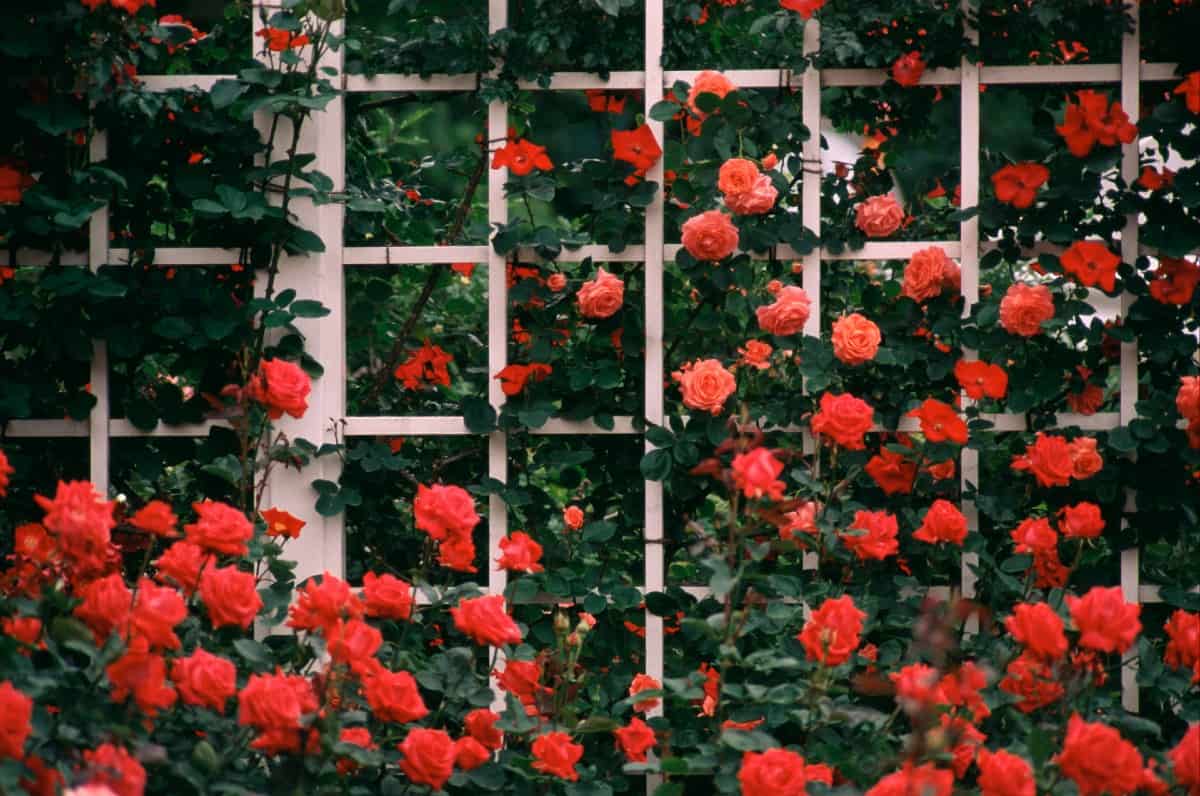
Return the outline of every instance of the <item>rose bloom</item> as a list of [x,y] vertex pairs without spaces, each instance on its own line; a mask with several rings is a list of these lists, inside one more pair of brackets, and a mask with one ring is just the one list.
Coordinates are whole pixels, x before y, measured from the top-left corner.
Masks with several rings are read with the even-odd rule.
[[626,177],[625,182],[629,185],[635,185],[661,157],[662,150],[648,125],[644,124],[633,130],[612,130],[611,137],[615,160],[626,162],[634,166],[634,173]]
[[904,456],[885,447],[869,460],[864,470],[886,494],[911,494],[918,464],[909,460]]
[[130,613],[132,594],[119,573],[114,573],[102,578],[96,579],[77,589],[76,596],[83,600],[74,610],[74,615],[91,629],[98,645],[102,645],[113,630],[126,625]]
[[411,585],[405,581],[387,573],[380,575],[368,571],[363,578],[363,602],[366,615],[381,619],[410,620],[415,600]]
[[1044,487],[1067,486],[1074,472],[1074,465],[1071,445],[1063,437],[1038,432],[1035,442],[1027,447],[1025,455],[1015,457],[1011,466],[1016,470],[1028,470],[1033,473],[1039,485]]
[[541,735],[531,744],[534,759],[533,766],[535,770],[571,781],[577,781],[579,776],[575,766],[582,757],[584,749],[581,744],[572,743],[569,734],[555,731]]
[[404,671],[393,672],[380,665],[375,667],[368,667],[368,675],[363,678],[363,693],[373,713],[379,720],[400,723],[407,723],[417,721],[428,715],[429,711],[422,698],[416,681],[411,673]]
[[1105,524],[1099,505],[1085,501],[1071,506],[1063,507],[1059,512],[1059,530],[1065,538],[1095,538],[1102,534]]
[[743,158],[730,158],[723,163],[719,169],[717,187],[727,199],[731,195],[747,193],[752,190],[761,173],[758,166],[753,161]]
[[301,718],[305,714],[316,712],[320,706],[310,682],[300,675],[270,674],[252,674],[246,685],[238,694],[238,724],[257,729],[261,733],[251,746],[272,753],[282,751],[299,751]]
[[54,500],[35,494],[35,501],[45,513],[43,525],[55,537],[59,550],[87,571],[106,570],[111,538],[111,530],[116,525],[113,517],[114,503],[101,497],[90,482],[84,481],[58,482]]
[[735,215],[759,215],[767,213],[773,208],[778,197],[778,192],[769,176],[760,174],[749,191],[733,194],[726,194],[725,199],[725,204]]
[[573,505],[564,508],[563,517],[565,527],[571,530],[579,530],[583,526],[585,518],[584,512],[577,506]]
[[427,785],[435,791],[441,790],[452,774],[456,758],[456,748],[454,742],[444,730],[437,729],[417,728],[410,731],[403,742],[397,746],[404,756],[399,765],[411,782],[421,785]]
[[0,450],[0,497],[6,496],[8,487],[10,483],[10,476],[14,474],[15,470],[4,453]]
[[894,62],[891,71],[894,80],[900,85],[906,87],[912,87],[918,85],[926,67],[925,63],[922,59],[919,52],[913,51],[901,56]]
[[951,796],[954,789],[954,772],[947,770],[939,770],[931,762],[914,767],[910,761],[900,770],[886,776],[866,792],[865,796]]
[[890,236],[904,224],[905,212],[891,194],[872,196],[857,205],[855,209],[855,226],[870,238],[881,238]]
[[1050,173],[1046,167],[1036,163],[1026,162],[1024,163],[1006,165],[991,176],[994,191],[998,200],[1019,209],[1026,209],[1034,203],[1038,189],[1049,179]]
[[1058,535],[1046,518],[1026,518],[1011,533],[1011,537],[1016,544],[1015,553],[1039,553],[1055,549],[1058,541]]
[[550,275],[547,279],[547,287],[554,292],[561,292],[567,286],[567,278],[562,272],[557,272]]
[[24,757],[23,747],[32,730],[31,722],[33,709],[33,700],[15,688],[10,681],[0,682],[0,758],[20,760]]
[[689,408],[709,412],[715,416],[721,413],[729,397],[735,393],[737,387],[734,375],[729,371],[716,359],[706,359],[690,363],[685,363],[680,370],[673,373],[672,378],[679,383],[684,405]]
[[132,635],[142,637],[153,647],[167,649],[179,649],[180,641],[173,631],[174,627],[184,620],[188,614],[187,607],[183,599],[175,589],[155,584],[150,578],[143,576],[139,580],[130,619],[130,630]]
[[1061,659],[1067,652],[1068,642],[1064,632],[1064,622],[1047,603],[1018,603],[1014,608],[1013,614],[1004,621],[1005,627],[1017,642],[1023,645],[1027,653],[1051,662]]
[[967,520],[957,506],[945,499],[937,499],[923,517],[921,526],[913,534],[914,538],[931,544],[943,542],[961,546],[968,532]]
[[1102,723],[1087,723],[1076,713],[1069,718],[1063,749],[1054,759],[1060,771],[1075,783],[1081,796],[1125,796],[1138,790],[1141,783],[1144,764],[1142,757],[1135,746],[1123,738],[1117,730]]
[[1097,449],[1097,442],[1094,438],[1086,437],[1078,437],[1069,443],[1070,453],[1072,461],[1072,477],[1079,480],[1087,479],[1099,472],[1103,467],[1103,460]]
[[1179,744],[1172,749],[1167,755],[1171,762],[1176,782],[1189,788],[1188,796],[1195,796],[1200,790],[1200,723],[1191,723]]
[[[524,661],[508,659],[505,663],[505,670],[498,672],[493,672],[501,689],[516,696],[524,704],[531,707],[535,705],[538,694],[549,690],[540,685],[541,665],[538,661]],[[536,714],[536,709],[531,712]]]
[[980,400],[986,397],[1002,400],[1006,395],[1008,383],[1007,373],[999,366],[977,360],[969,361],[961,358],[955,365],[954,374],[960,386],[971,400]]
[[766,498],[777,501],[782,499],[785,484],[777,478],[782,472],[784,466],[769,449],[759,447],[747,452],[736,455],[731,464],[735,485],[742,489],[744,495],[750,499]]
[[202,570],[216,558],[212,554],[207,554],[197,545],[184,541],[172,543],[153,564],[157,571],[155,576],[159,581],[174,582],[189,597],[198,588]]
[[1176,609],[1165,624],[1164,629],[1168,637],[1164,658],[1165,663],[1173,668],[1190,668],[1194,670],[1193,682],[1200,682],[1200,613],[1189,613],[1181,609]]
[[1197,287],[1200,283],[1200,265],[1185,259],[1161,257],[1158,265],[1150,275],[1149,290],[1151,297],[1159,303],[1178,306],[1183,306],[1190,303]]
[[497,569],[530,573],[535,573],[543,571],[543,566],[539,563],[543,552],[543,547],[527,534],[521,531],[515,531],[499,542],[502,555],[497,559]]
[[717,210],[709,210],[694,216],[686,221],[681,227],[681,241],[683,246],[695,259],[703,261],[719,261],[731,255],[737,249],[739,241],[738,231],[727,214]]
[[742,796],[805,796],[807,781],[804,758],[795,752],[780,747],[761,752],[744,752],[738,775]]
[[981,796],[1036,796],[1036,784],[1031,765],[1022,757],[1003,750],[993,752],[982,747],[977,753],[976,762],[980,770],[978,782],[981,789]]
[[1002,327],[1011,334],[1026,337],[1032,337],[1041,333],[1043,323],[1053,318],[1055,313],[1054,301],[1049,288],[1044,285],[1029,285],[1015,283],[1008,288],[1000,304],[999,314]]
[[510,139],[506,142],[505,146],[494,153],[491,168],[495,170],[506,167],[514,176],[527,176],[535,170],[549,171],[553,169],[553,164],[546,152],[545,147],[523,139],[514,140]]
[[781,540],[790,541],[795,540],[795,534],[799,532],[816,535],[820,532],[816,524],[816,516],[820,509],[816,501],[809,500],[804,502],[795,510],[788,512],[784,515],[785,522],[778,526]]
[[[644,691],[654,691],[662,689],[662,684],[655,678],[643,673],[638,673],[633,679],[629,688],[628,693],[631,698]],[[647,699],[636,701],[633,706],[634,712],[645,712],[653,709],[662,703],[658,696]]]
[[869,404],[848,393],[835,396],[831,393],[824,393],[820,399],[819,410],[811,419],[811,426],[814,434],[827,436],[835,443],[850,450],[861,450],[865,448],[864,436],[870,429],[873,423],[873,409]]
[[885,511],[860,511],[856,512],[847,532],[839,534],[844,544],[861,560],[882,560],[898,553],[898,525],[895,516]]
[[334,627],[342,618],[361,618],[363,611],[362,603],[345,581],[326,571],[319,578],[311,577],[305,581],[289,611],[288,626],[299,630],[319,631]]
[[505,644],[518,644],[521,640],[521,632],[517,625],[506,612],[503,595],[490,595],[481,597],[461,600],[459,605],[450,609],[456,628],[479,644],[499,647]]
[[628,762],[647,762],[647,752],[655,746],[656,740],[653,730],[636,716],[631,718],[629,725],[614,730],[617,749],[622,752]]
[[1200,418],[1200,377],[1194,376],[1182,376],[1175,400],[1176,408],[1182,418],[1189,420]]
[[86,750],[83,754],[84,765],[83,774],[86,785],[104,787],[117,796],[143,796],[147,780],[145,769],[127,750],[106,742],[93,750]]
[[902,286],[902,295],[907,296],[919,304],[941,295],[948,270],[954,264],[939,245],[916,251],[911,257],[904,271]]
[[853,313],[838,319],[834,322],[831,336],[834,354],[837,359],[847,365],[856,366],[872,360],[877,353],[881,340],[880,330],[876,324],[859,313]]
[[766,370],[770,368],[770,357],[774,350],[770,344],[756,340],[748,340],[744,347],[739,347],[738,352],[741,356],[737,364],[761,370]]
[[1137,135],[1137,127],[1131,123],[1120,102],[1109,103],[1106,95],[1090,89],[1076,91],[1077,103],[1067,102],[1063,124],[1056,126],[1056,130],[1065,140],[1072,155],[1082,158],[1089,154],[1096,143],[1106,146],[1114,146],[1118,143],[1131,143]]
[[1120,586],[1108,588],[1093,587],[1081,598],[1067,594],[1066,600],[1073,622],[1080,632],[1079,645],[1102,652],[1124,653],[1132,646],[1142,627],[1139,619],[1141,604],[1126,603]]
[[968,430],[966,424],[953,408],[947,404],[930,398],[925,400],[918,408],[910,411],[907,416],[919,418],[921,431],[928,441],[936,443],[948,441],[964,446],[968,440]]
[[187,541],[214,553],[238,556],[248,555],[249,549],[246,543],[253,537],[254,531],[253,525],[238,509],[224,503],[207,499],[202,502],[193,504],[193,508],[197,514],[197,521],[184,526]]
[[427,488],[424,484],[418,486],[417,495],[413,502],[413,510],[417,529],[424,531],[433,539],[440,542],[451,536],[468,535],[481,520],[476,512],[474,500],[467,491],[458,486],[436,484]]
[[858,609],[850,595],[843,595],[842,597],[826,599],[817,610],[813,612],[797,638],[805,648],[807,658],[827,666],[836,666],[846,662],[858,647],[866,613]]
[[1079,284],[1087,287],[1098,286],[1110,293],[1115,292],[1115,277],[1120,258],[1109,250],[1106,244],[1096,241],[1079,241],[1072,244],[1060,257],[1060,264],[1064,273],[1072,275]]
[[786,336],[800,333],[810,316],[811,303],[807,294],[802,288],[789,285],[781,288],[775,295],[775,301],[771,304],[757,308],[756,317],[761,330],[777,336]]
[[455,763],[458,768],[464,771],[470,771],[483,765],[491,759],[491,755],[487,748],[470,736],[465,736],[455,740]]
[[619,278],[607,272],[601,266],[595,279],[584,282],[577,293],[577,301],[581,315],[588,318],[601,319],[612,316],[622,308],[624,293],[624,282]]
[[718,71],[704,70],[697,75],[689,91],[686,102],[688,109],[694,114],[702,119],[706,118],[708,114],[700,110],[696,103],[696,99],[702,94],[712,94],[722,99],[737,89],[735,84]]
[[811,19],[815,12],[824,6],[826,0],[780,0],[780,6],[785,9],[797,12],[804,20]]
[[345,622],[340,621],[322,631],[326,635],[328,653],[334,662],[347,664],[356,672],[369,671],[376,662],[374,657],[382,644],[382,632],[360,619],[353,619]]
[[1006,669],[1006,676],[999,684],[1000,689],[1022,698],[1015,706],[1024,713],[1028,713],[1055,702],[1063,696],[1064,688],[1055,678],[1053,669],[1044,660],[1025,652],[1009,663]]
[[267,525],[266,534],[271,537],[282,537],[292,539],[298,538],[300,533],[306,522],[285,511],[276,508],[272,508],[259,512]]
[[135,513],[128,521],[129,525],[156,536],[164,538],[171,538],[179,536],[176,528],[178,519],[172,510],[170,505],[160,500],[152,500]]
[[469,712],[464,719],[464,728],[467,733],[484,747],[493,751],[500,749],[503,745],[503,732],[494,727],[495,722],[499,720],[499,715],[487,708],[478,708]]
[[214,655],[198,647],[191,656],[175,659],[172,664],[171,677],[177,688],[182,702],[199,707],[207,707],[219,713],[223,713],[227,700],[236,693],[236,666],[226,658]]
[[307,409],[307,398],[311,391],[311,378],[297,365],[289,361],[276,359],[263,359],[256,374],[252,376],[246,386],[246,395],[251,399],[263,405],[271,419],[278,420],[286,413],[294,418],[301,418]]
[[240,571],[236,566],[219,567],[210,566],[204,569],[200,583],[200,596],[207,609],[213,627],[234,626],[248,628],[263,605],[261,598],[257,592],[254,573]]

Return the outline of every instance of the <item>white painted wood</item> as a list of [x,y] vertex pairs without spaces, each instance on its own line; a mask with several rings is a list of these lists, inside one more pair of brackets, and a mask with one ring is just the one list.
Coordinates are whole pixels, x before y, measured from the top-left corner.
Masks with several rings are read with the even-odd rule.
[[[90,370],[90,388],[97,401],[89,413],[89,477],[98,492],[103,495],[108,495],[110,483],[110,444],[108,432],[108,419],[110,415],[109,374],[107,344],[101,340],[94,340]],[[108,260],[108,250],[110,238],[110,208],[106,203],[92,214],[89,224],[89,240],[88,263],[91,270],[98,271]],[[107,160],[107,133],[102,131],[93,132],[89,150],[89,157],[92,163]]]
[[[821,235],[821,195],[822,159],[820,141],[822,125],[821,102],[822,72],[811,64],[800,76],[802,121],[811,136],[802,146],[803,175],[801,179],[801,213],[803,226],[817,236]],[[806,336],[820,337],[821,331],[821,267],[827,254],[822,247],[817,247],[802,258],[802,285],[811,302],[810,313],[803,331]],[[820,24],[815,18],[804,22],[802,47],[805,55],[814,56],[820,48]],[[802,554],[802,569],[815,572],[820,564],[817,552],[807,551]],[[813,453],[819,457],[820,453],[814,446]],[[781,257],[791,256],[781,253]],[[805,382],[803,389],[808,390]]]

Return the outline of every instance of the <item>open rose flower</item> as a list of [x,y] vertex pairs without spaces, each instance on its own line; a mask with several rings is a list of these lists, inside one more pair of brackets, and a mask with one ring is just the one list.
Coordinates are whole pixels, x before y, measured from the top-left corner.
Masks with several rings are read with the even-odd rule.
[[811,302],[806,292],[800,287],[789,285],[781,288],[775,295],[775,301],[771,304],[757,308],[756,317],[761,330],[777,336],[793,335],[802,332],[811,312]]
[[859,313],[853,313],[834,321],[831,338],[835,357],[845,364],[854,366],[863,364],[874,359],[881,341],[881,334],[879,328],[875,323]]
[[891,194],[872,196],[857,205],[855,209],[855,226],[870,238],[881,238],[890,236],[902,226],[906,217],[904,211]]
[[739,234],[728,215],[718,210],[710,210],[692,217],[683,224],[681,230],[682,245],[695,259],[703,261],[719,261],[731,255],[737,249],[739,242]]
[[581,315],[588,318],[601,319],[610,317],[622,308],[624,293],[624,283],[620,278],[609,273],[603,268],[599,268],[595,279],[584,282],[577,293],[577,301]]
[[729,397],[735,392],[737,387],[735,377],[716,359],[707,359],[687,364],[672,374],[673,379],[679,383],[684,405],[690,408],[708,412],[715,416],[721,413]]

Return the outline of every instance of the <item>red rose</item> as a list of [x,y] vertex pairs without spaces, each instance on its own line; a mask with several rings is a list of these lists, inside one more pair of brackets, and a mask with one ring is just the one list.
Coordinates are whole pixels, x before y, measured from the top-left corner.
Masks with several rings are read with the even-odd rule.
[[257,31],[255,35],[265,39],[265,45],[271,52],[282,52],[294,48],[301,48],[309,43],[309,37],[305,34],[295,35],[292,31],[267,27]]
[[1141,606],[1135,603],[1126,603],[1120,587],[1093,587],[1081,598],[1068,594],[1066,601],[1073,621],[1081,634],[1079,641],[1080,646],[1103,652],[1124,653],[1132,646],[1141,629],[1139,618]]
[[949,441],[959,445],[965,445],[968,440],[968,431],[966,423],[951,406],[935,399],[928,398],[916,409],[909,412],[908,416],[918,418],[922,432],[928,441],[935,443]]
[[1027,162],[1015,164],[1006,165],[991,176],[994,191],[997,199],[1001,202],[1009,204],[1018,209],[1026,209],[1034,203],[1038,189],[1049,179],[1050,173],[1046,167],[1036,163]]
[[1072,461],[1072,477],[1079,480],[1087,479],[1099,472],[1103,467],[1103,460],[1097,449],[1097,441],[1089,437],[1078,437],[1069,443],[1070,453]]
[[1035,780],[1031,766],[1025,759],[1004,750],[992,751],[984,748],[979,750],[976,759],[980,772],[978,783],[982,791],[980,796],[1036,796]]
[[806,292],[800,287],[789,285],[781,288],[775,295],[775,301],[771,304],[757,308],[756,317],[761,330],[777,336],[786,336],[801,333],[811,314],[811,302]]
[[1081,796],[1124,796],[1136,792],[1142,780],[1143,758],[1135,746],[1124,739],[1117,730],[1101,723],[1087,723],[1076,713],[1069,720],[1063,749],[1053,760],[1065,776],[1075,782]]
[[[633,678],[628,692],[631,697],[645,691],[654,691],[661,690],[662,684],[656,679],[644,673],[639,673]],[[634,712],[644,712],[652,710],[662,702],[658,697],[636,701],[633,706]]]
[[[633,130],[612,130],[610,135],[615,160],[626,162],[634,166],[634,172],[625,179],[626,184],[635,185],[662,156],[662,150],[649,125],[643,124]],[[625,103],[622,97],[621,104]]]
[[263,405],[271,419],[278,420],[286,413],[294,418],[301,418],[308,408],[307,398],[311,391],[311,378],[297,365],[289,361],[276,359],[263,359],[260,363],[258,372],[251,378],[246,387],[246,393],[249,398]]
[[1168,757],[1171,761],[1176,782],[1189,788],[1189,796],[1195,796],[1200,790],[1200,723],[1192,723],[1178,745],[1168,752]]
[[42,524],[56,539],[59,550],[86,570],[103,570],[110,552],[111,531],[115,524],[113,516],[114,503],[102,498],[89,481],[63,482],[59,480],[54,500],[35,494],[35,500],[46,513]]
[[126,627],[130,613],[132,595],[120,574],[115,573],[105,577],[92,581],[80,589],[76,595],[82,599],[82,603],[74,609],[74,615],[83,622],[93,631],[98,647],[102,645],[113,630]]
[[967,520],[958,507],[945,499],[937,499],[925,514],[920,527],[913,534],[915,539],[932,544],[943,542],[961,546],[968,532]]
[[422,698],[416,681],[410,673],[405,671],[392,672],[380,666],[363,680],[363,692],[372,710],[378,720],[405,723],[416,721],[426,716],[429,711]]
[[859,313],[854,313],[838,318],[833,324],[831,338],[834,354],[837,359],[845,364],[853,366],[863,364],[874,359],[881,341],[881,335],[877,325]]
[[176,659],[172,664],[171,677],[177,688],[182,702],[191,705],[210,708],[219,713],[223,713],[227,700],[235,694],[237,674],[235,665],[226,658],[214,655],[198,647],[190,656]]
[[672,374],[672,378],[679,383],[684,405],[692,409],[706,411],[715,416],[721,413],[729,397],[735,393],[737,388],[735,377],[716,358],[685,363],[680,369]]
[[856,512],[848,531],[839,535],[846,547],[861,560],[881,560],[898,553],[898,525],[895,516],[883,511],[860,511]]
[[567,278],[562,272],[556,272],[547,277],[547,287],[554,292],[561,292],[567,286]]
[[738,775],[742,796],[805,796],[807,781],[805,759],[800,755],[788,749],[775,748],[762,752],[744,752]]
[[563,732],[554,731],[541,735],[531,744],[534,759],[533,768],[540,772],[556,776],[569,781],[578,781],[578,775],[575,766],[582,757],[584,749],[582,745],[571,742],[570,736]]
[[157,570],[156,578],[174,582],[188,597],[198,588],[202,570],[216,558],[204,552],[199,546],[186,541],[179,541],[168,547],[160,557],[153,562]]
[[371,571],[363,576],[363,593],[366,616],[384,619],[407,620],[411,618],[415,600],[411,584],[390,574],[377,575]]
[[438,729],[417,728],[410,731],[403,742],[398,747],[403,756],[399,766],[413,783],[427,785],[436,790],[440,790],[452,775],[456,757],[455,743],[445,731]]
[[348,664],[354,671],[360,671],[374,662],[374,657],[383,641],[382,632],[360,619],[353,619],[345,622],[340,621],[323,629],[326,637],[328,651],[333,661]]
[[298,629],[315,631],[334,626],[339,620],[361,618],[363,611],[362,603],[352,591],[346,582],[326,571],[319,579],[315,578],[308,579],[300,590],[296,600],[289,611],[288,626]]
[[178,533],[176,529],[178,520],[170,505],[160,500],[152,500],[132,516],[128,521],[130,525],[153,535],[165,538],[177,537]]
[[[44,648],[44,642],[41,642],[42,626],[42,621],[34,617],[13,616],[0,619],[0,631],[24,645],[28,647]],[[22,654],[28,654],[28,650],[22,650]]]
[[208,499],[192,505],[197,514],[196,522],[183,526],[188,541],[214,553],[241,556],[247,555],[249,551],[246,543],[253,537],[254,529],[252,524],[238,509],[224,503]]
[[481,597],[461,600],[458,606],[450,609],[456,628],[479,644],[499,647],[505,644],[516,644],[521,642],[521,631],[505,610],[503,595],[490,595]]
[[926,664],[915,663],[904,666],[900,671],[889,674],[889,678],[894,685],[896,699],[907,712],[914,714],[921,712],[935,705],[948,705],[948,699],[942,688],[938,670]]
[[[363,727],[343,727],[338,737],[339,743],[353,745],[371,751],[378,750],[378,746],[374,741],[368,728]],[[336,766],[338,773],[345,777],[357,769],[357,764],[351,759],[347,757],[338,759]],[[314,734],[310,738],[319,737]]]
[[571,530],[579,530],[583,526],[585,517],[584,512],[577,506],[572,505],[565,508],[563,513],[564,525]]
[[1166,664],[1174,668],[1189,668],[1194,671],[1193,682],[1200,682],[1200,613],[1189,613],[1181,609],[1176,609],[1163,627],[1169,637],[1163,658]]
[[863,437],[871,428],[873,421],[873,408],[864,401],[848,393],[835,396],[831,393],[824,393],[820,399],[819,410],[811,419],[811,426],[814,434],[828,436],[834,443],[851,450],[862,450],[866,447]]
[[268,675],[254,674],[238,695],[238,724],[258,729],[260,736],[252,743],[252,747],[272,753],[283,751],[299,751],[300,745],[301,716],[318,710],[319,703],[309,681],[298,675],[277,674]]
[[1067,486],[1075,471],[1071,446],[1063,437],[1038,432],[1034,444],[1027,446],[1025,456],[1015,458],[1012,465],[1013,469],[1032,471],[1039,485],[1044,487]]
[[647,762],[647,752],[656,745],[656,738],[652,729],[639,718],[635,716],[626,727],[622,727],[614,730],[617,749],[622,752],[628,762]]
[[1115,277],[1120,258],[1109,250],[1106,244],[1095,241],[1080,241],[1072,244],[1060,257],[1060,264],[1064,272],[1073,276],[1079,284],[1090,287],[1097,285],[1110,294],[1115,291]]
[[1180,378],[1180,383],[1175,400],[1177,409],[1181,417],[1188,420],[1200,419],[1200,377],[1194,376],[1184,376]]
[[718,210],[710,210],[692,217],[683,224],[681,230],[681,241],[683,246],[696,260],[707,261],[720,261],[733,254],[739,243],[739,234],[737,228],[726,214]]
[[0,163],[0,205],[9,204],[20,204],[24,190],[32,186],[35,182],[31,175],[25,172],[22,166],[15,167],[5,163]]
[[546,148],[524,139],[510,140],[506,142],[505,146],[494,153],[491,165],[492,169],[507,168],[514,176],[525,176],[536,170],[549,171],[553,169],[553,164],[546,152]]
[[417,495],[413,502],[413,509],[417,528],[427,533],[435,540],[441,542],[452,536],[469,535],[481,519],[476,512],[474,500],[465,490],[457,486],[436,484],[429,487],[418,485]]
[[759,447],[735,456],[731,465],[734,481],[737,487],[741,489],[746,497],[754,499],[766,497],[772,500],[782,500],[785,484],[777,478],[782,472],[784,466],[768,448]]
[[493,751],[500,749],[503,745],[503,732],[495,728],[495,723],[500,719],[499,715],[487,708],[479,708],[469,712],[464,719],[464,728],[468,734],[486,748]]
[[84,750],[83,757],[85,766],[84,775],[86,784],[108,787],[116,796],[143,796],[147,778],[145,769],[126,749],[106,743],[93,750]]
[[1150,275],[1149,292],[1153,299],[1163,304],[1182,306],[1190,303],[1197,287],[1200,286],[1200,266],[1190,260],[1165,257],[1160,257],[1158,265]]
[[926,763],[915,767],[910,763],[906,763],[904,768],[886,776],[866,792],[865,796],[948,796],[952,795],[954,787],[954,776],[952,771],[936,769],[932,763]]
[[1063,507],[1059,512],[1059,530],[1065,538],[1095,538],[1102,534],[1105,524],[1099,505],[1085,501],[1071,506]]
[[940,246],[934,246],[914,252],[903,273],[902,294],[919,303],[923,303],[938,296],[942,293],[948,270],[953,264]]
[[872,196],[857,205],[855,209],[855,226],[870,238],[888,237],[897,231],[905,221],[905,212],[891,194]]
[[33,708],[33,700],[15,688],[10,681],[0,682],[0,758],[20,760],[24,757],[23,747],[32,730],[31,724]]
[[827,666],[835,666],[846,662],[859,646],[865,613],[858,608],[849,594],[838,598],[828,598],[812,614],[797,638],[805,648],[807,658]]
[[1076,91],[1077,103],[1067,102],[1062,125],[1056,125],[1056,130],[1064,139],[1072,155],[1082,158],[1089,154],[1096,143],[1106,146],[1114,146],[1118,143],[1131,143],[1137,135],[1137,128],[1130,121],[1119,102],[1109,104],[1107,96],[1090,89]]
[[824,6],[826,0],[780,0],[780,6],[785,9],[797,12],[805,20],[811,19],[815,12]]
[[879,453],[873,456],[868,462],[864,470],[886,494],[911,494],[917,470],[917,464],[908,460],[906,457],[887,448],[881,448]]
[[253,573],[241,571],[235,566],[217,568],[209,566],[202,574],[200,585],[200,596],[208,611],[210,621],[214,628],[229,626],[249,628],[263,605],[261,598],[256,589],[256,582]]
[[611,317],[622,308],[624,293],[624,282],[618,277],[607,272],[601,266],[594,280],[584,281],[577,294],[577,301],[581,315],[587,318],[600,319]]
[[1015,552],[1039,554],[1056,549],[1058,535],[1046,518],[1026,518],[1010,534],[1015,544]]
[[1021,701],[1015,705],[1022,712],[1027,713],[1054,702],[1063,696],[1065,688],[1055,679],[1053,670],[1046,662],[1026,651],[1009,663],[1006,669],[1006,676],[999,684],[1000,689],[1020,697]]
[[187,617],[188,611],[183,599],[175,589],[158,585],[148,578],[142,577],[139,582],[131,618],[131,628],[133,635],[145,638],[152,647],[168,649],[178,649],[181,643],[172,630]]
[[487,748],[470,736],[465,736],[455,740],[455,764],[462,770],[467,771],[472,770],[486,763],[491,756]]
[[1010,334],[1026,337],[1032,337],[1041,333],[1043,323],[1053,318],[1055,313],[1054,300],[1049,288],[1044,285],[1029,285],[1015,283],[1009,287],[1000,303],[999,314],[1001,325]]
[[3,451],[0,451],[0,497],[7,495],[7,489],[10,484],[10,476],[15,473],[15,469],[10,465],[9,461]]
[[986,397],[1002,400],[1006,395],[1008,383],[1007,373],[999,366],[976,360],[970,361],[961,359],[955,364],[954,375],[960,386],[972,400],[980,400]]
[[131,694],[140,709],[151,718],[159,711],[170,707],[176,701],[176,692],[166,684],[166,662],[160,654],[151,653],[145,638],[134,639],[124,654],[105,669],[112,688],[111,698],[116,702],[124,702]]
[[472,539],[468,535],[459,537],[452,537],[440,543],[438,549],[439,555],[438,560],[439,564],[453,570],[464,572],[473,573],[478,570],[474,565],[476,550]]
[[540,572],[544,569],[540,562],[543,551],[543,547],[527,534],[521,531],[515,531],[499,542],[501,555],[497,561],[498,569],[521,572],[534,573]]
[[914,51],[901,56],[894,62],[891,72],[894,80],[900,85],[906,87],[912,87],[918,85],[925,69],[926,65],[922,59],[919,52]]
[[307,523],[285,511],[276,508],[272,508],[259,512],[266,523],[266,534],[271,537],[282,537],[290,539],[298,538],[302,529]]
[[1068,647],[1063,621],[1047,603],[1020,603],[1015,605],[1013,615],[1005,619],[1005,627],[1017,642],[1023,645],[1028,653],[1049,661],[1057,661],[1066,654]]

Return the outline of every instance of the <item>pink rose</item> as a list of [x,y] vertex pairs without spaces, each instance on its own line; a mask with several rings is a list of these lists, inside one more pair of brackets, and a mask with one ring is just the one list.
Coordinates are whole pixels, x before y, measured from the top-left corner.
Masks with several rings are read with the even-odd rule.
[[872,196],[855,207],[855,226],[869,237],[878,238],[890,236],[901,227],[905,219],[905,213],[891,194]]
[[673,373],[672,377],[679,383],[684,403],[687,407],[698,410],[707,411],[714,415],[720,414],[727,400],[736,390],[736,382],[734,376],[717,359],[707,359],[691,363],[686,363],[680,370]]
[[948,266],[954,266],[941,247],[935,246],[915,252],[904,271],[902,293],[917,303],[922,303],[940,295],[946,283]]
[[779,336],[785,336],[800,333],[809,317],[811,308],[809,297],[802,288],[790,285],[781,288],[776,294],[775,303],[757,309],[756,314],[759,325],[763,331]]
[[624,284],[621,279],[607,272],[601,266],[595,279],[583,283],[577,295],[577,300],[580,312],[584,317],[598,319],[610,317],[620,310],[623,304]]
[[1000,304],[999,314],[1002,327],[1011,334],[1027,337],[1034,337],[1042,332],[1042,323],[1053,318],[1055,310],[1052,294],[1045,285],[1028,285],[1017,283],[1010,286]]
[[710,210],[691,218],[682,225],[682,245],[696,260],[718,261],[730,256],[737,248],[739,240],[737,229],[727,215],[717,210]]
[[725,205],[737,215],[753,215],[764,214],[770,211],[774,206],[778,193],[771,180],[766,174],[760,174],[749,191],[742,193],[725,195]]
[[881,340],[881,335],[877,325],[859,313],[854,313],[834,321],[832,332],[832,341],[835,357],[845,364],[855,366],[872,360],[877,353]]

